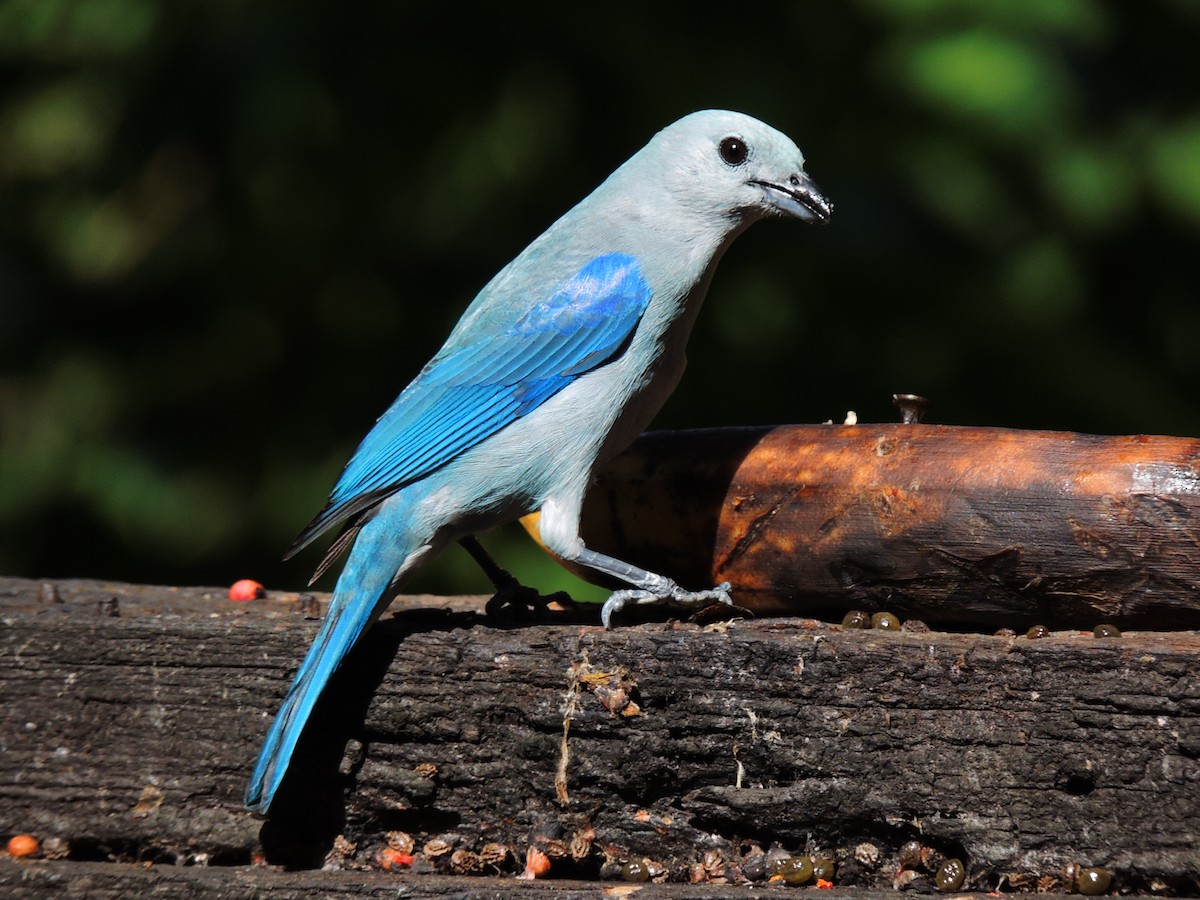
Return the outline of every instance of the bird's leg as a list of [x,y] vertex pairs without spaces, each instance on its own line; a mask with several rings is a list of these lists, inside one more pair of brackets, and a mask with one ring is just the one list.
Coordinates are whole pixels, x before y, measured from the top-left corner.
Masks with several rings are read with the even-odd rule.
[[468,536],[460,539],[459,543],[472,557],[495,587],[496,592],[486,605],[485,610],[489,616],[495,616],[504,610],[519,609],[531,609],[547,611],[552,603],[564,604],[574,608],[574,602],[564,591],[549,595],[543,595],[535,589],[524,585],[514,576],[498,564],[474,536]]
[[614,592],[603,605],[601,612],[602,623],[607,628],[612,614],[628,605],[657,604],[673,607],[702,607],[713,603],[732,604],[730,583],[725,582],[709,590],[687,591],[671,579],[631,565],[622,561],[582,547],[578,551],[573,561],[631,584],[632,588]]
[[576,485],[576,490],[547,498],[541,507],[538,528],[543,544],[552,552],[566,561],[581,565],[629,584],[632,588],[615,591],[603,605],[601,611],[601,621],[607,628],[612,614],[629,605],[657,604],[672,607],[700,608],[715,603],[732,606],[731,585],[726,582],[704,591],[687,591],[671,579],[586,548],[579,531],[580,516],[585,486]]
[[510,573],[499,565],[475,537],[473,535],[460,538],[459,543],[472,557],[498,592],[516,589],[522,587],[519,581]]

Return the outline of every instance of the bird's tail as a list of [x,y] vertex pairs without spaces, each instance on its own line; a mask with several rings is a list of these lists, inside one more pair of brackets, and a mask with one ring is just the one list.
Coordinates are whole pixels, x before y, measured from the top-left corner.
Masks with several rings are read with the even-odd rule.
[[394,528],[401,511],[384,509],[362,528],[337,583],[328,612],[316,637],[301,665],[265,740],[245,795],[245,805],[252,810],[263,814],[267,811],[287,770],[294,751],[315,703],[338,666],[365,630],[380,614],[394,595],[398,580],[413,549],[413,538],[401,528]]

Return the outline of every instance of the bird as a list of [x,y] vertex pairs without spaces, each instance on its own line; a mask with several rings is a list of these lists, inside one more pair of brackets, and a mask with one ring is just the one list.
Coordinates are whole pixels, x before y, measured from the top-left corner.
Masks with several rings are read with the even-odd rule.
[[744,113],[710,109],[692,113],[668,125],[498,272],[473,299],[443,345],[376,422],[347,463],[325,506],[298,536],[289,557],[332,529],[340,528],[313,579],[349,548],[323,623],[269,729],[245,794],[248,809],[268,812],[316,701],[351,648],[391,602],[409,575],[454,541],[464,541],[475,556],[474,534],[540,510],[540,540],[555,555],[627,584],[602,606],[603,623],[626,604],[731,602],[729,583],[690,592],[662,574],[649,572],[586,547],[580,535],[581,507],[594,470],[625,448],[646,428],[681,378],[686,363],[685,346],[719,261],[733,240],[753,222],[773,215],[826,224],[834,208],[806,172],[804,155],[785,134]]

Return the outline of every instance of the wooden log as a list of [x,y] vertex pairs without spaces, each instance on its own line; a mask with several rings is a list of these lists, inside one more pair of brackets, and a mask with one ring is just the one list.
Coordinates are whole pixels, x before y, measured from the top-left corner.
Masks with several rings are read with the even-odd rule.
[[[131,897],[153,897],[157,900],[290,900],[320,898],[374,898],[392,900],[399,898],[472,898],[536,900],[607,900],[626,893],[643,900],[711,900],[754,895],[751,889],[731,889],[729,885],[663,883],[615,885],[610,882],[589,882],[564,880],[526,881],[497,877],[477,877],[465,882],[459,877],[352,871],[282,871],[259,867],[240,867],[236,869],[71,862],[6,863],[0,854],[0,895],[10,900],[31,900],[39,898],[85,897],[89,900],[127,900]],[[854,890],[853,900],[896,900],[894,890]],[[984,896],[960,892],[954,896],[959,900]],[[1065,895],[1041,895],[1048,900]]]
[[[1005,429],[892,424],[721,429],[647,434],[603,471],[586,499],[582,533],[588,546],[697,588],[729,580],[737,604],[758,613],[799,613],[839,618],[848,608],[885,609],[954,627],[1006,626],[1023,629],[1037,622],[1060,627],[1089,627],[1101,620],[1144,629],[1200,627],[1200,439],[1151,436],[1112,437]],[[526,524],[536,535],[536,518]]]
[[[296,866],[372,867],[395,831],[413,836],[418,866],[429,872],[474,870],[497,846],[512,851],[490,869],[512,875],[532,844],[553,855],[552,875],[612,877],[627,859],[650,858],[675,880],[717,873],[732,880],[752,873],[750,848],[819,849],[837,854],[840,885],[890,889],[906,841],[967,862],[969,889],[1059,887],[1066,863],[1106,866],[1123,892],[1194,893],[1200,889],[1200,636],[1193,633],[1133,633],[1110,640],[1064,631],[1043,639],[938,633],[854,631],[805,619],[737,621],[710,626],[663,624],[605,630],[579,625],[494,626],[460,604],[404,597],[347,660],[319,705],[271,816],[265,823],[242,809],[241,794],[260,741],[317,626],[312,603],[280,592],[250,604],[230,604],[221,592],[66,581],[46,590],[35,582],[6,578],[0,581],[0,836],[21,832],[62,840],[71,863],[144,862],[242,866],[259,857]],[[920,869],[912,886],[928,885],[931,874]]]

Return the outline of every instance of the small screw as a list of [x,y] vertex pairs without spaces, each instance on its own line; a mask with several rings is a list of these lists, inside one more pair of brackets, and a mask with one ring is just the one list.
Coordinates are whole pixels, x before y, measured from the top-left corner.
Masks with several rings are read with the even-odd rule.
[[918,395],[907,393],[893,394],[893,402],[900,409],[903,424],[919,424],[929,405],[929,399]]

